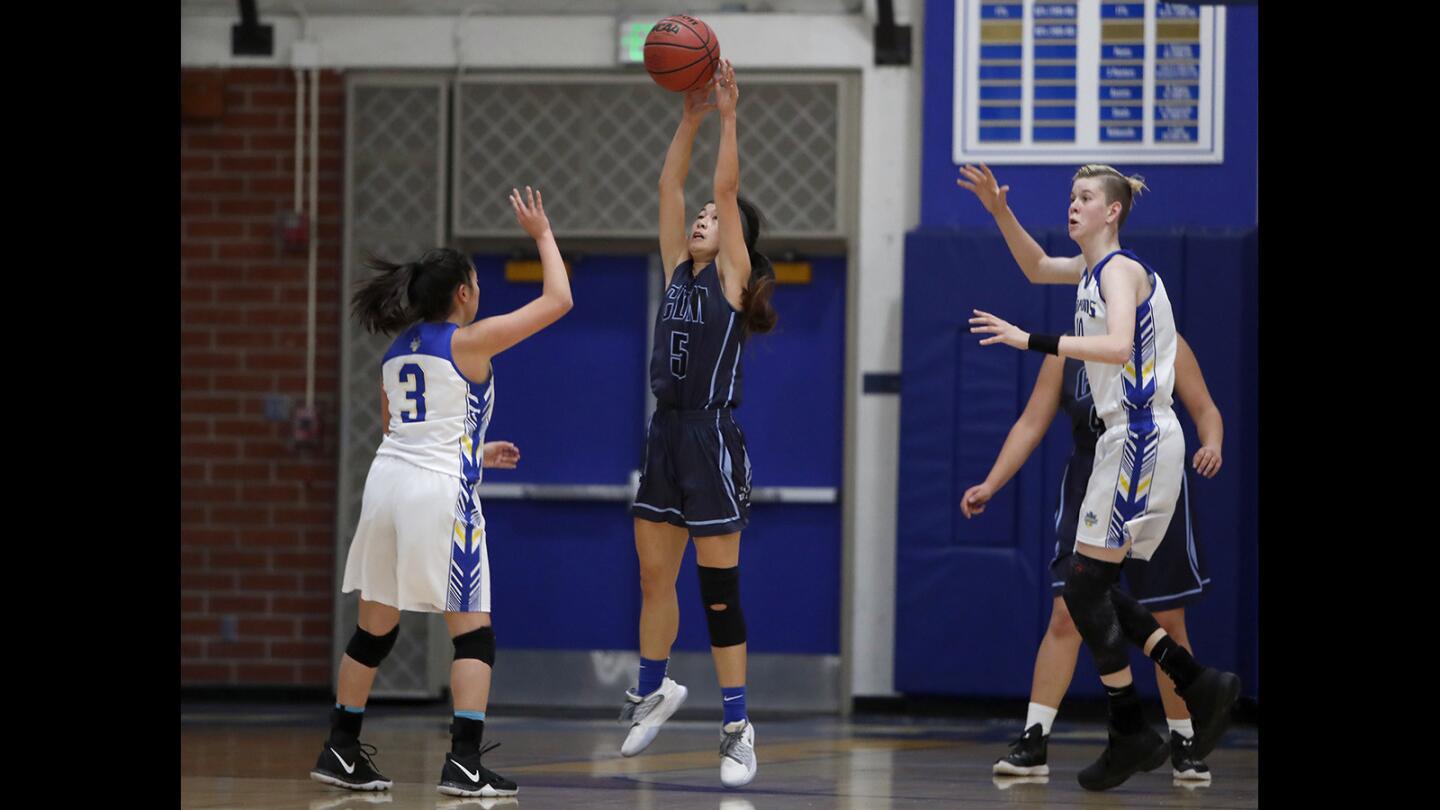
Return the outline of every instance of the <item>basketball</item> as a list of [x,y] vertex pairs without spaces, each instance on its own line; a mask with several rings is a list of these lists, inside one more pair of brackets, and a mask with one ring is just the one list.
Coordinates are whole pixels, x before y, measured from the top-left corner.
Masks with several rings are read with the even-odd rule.
[[658,21],[647,36],[644,48],[644,66],[655,82],[668,91],[687,92],[703,86],[712,78],[720,57],[720,49],[717,37],[709,26],[699,19],[686,15],[673,15]]

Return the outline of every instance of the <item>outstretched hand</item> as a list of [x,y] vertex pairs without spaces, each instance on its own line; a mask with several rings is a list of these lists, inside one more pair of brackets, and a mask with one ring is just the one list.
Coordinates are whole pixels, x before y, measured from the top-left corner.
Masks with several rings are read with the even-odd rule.
[[738,104],[739,93],[732,64],[728,59],[722,59],[716,70],[714,81],[716,86],[716,104],[722,116],[728,116],[733,115]]
[[543,199],[538,191],[532,190],[530,186],[526,186],[526,195],[522,196],[518,190],[513,188],[510,197],[510,201],[515,212],[517,220],[526,233],[533,239],[539,240],[550,228],[550,224],[543,208]]
[[1023,350],[1029,348],[1029,333],[991,314],[976,309],[972,311],[977,315],[969,320],[972,333],[989,333],[993,336],[981,340],[980,345],[990,345],[996,343],[1001,343]]
[[993,216],[997,216],[1006,209],[1009,185],[1000,186],[992,173],[985,164],[981,163],[979,170],[968,164],[959,168],[961,177],[956,180],[957,185],[973,192],[987,211]]
[[712,80],[699,87],[684,94],[684,117],[692,119],[701,119],[709,112],[716,109],[717,105],[710,97],[717,87],[713,77]]

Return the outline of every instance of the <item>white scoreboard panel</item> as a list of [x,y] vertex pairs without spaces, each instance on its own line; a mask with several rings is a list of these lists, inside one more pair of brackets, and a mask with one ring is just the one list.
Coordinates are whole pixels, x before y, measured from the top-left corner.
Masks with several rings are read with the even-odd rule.
[[1061,164],[1093,162],[1132,163],[1218,163],[1223,161],[1224,36],[1225,10],[1214,6],[1146,0],[1139,2],[1104,2],[1100,0],[955,0],[953,161],[957,162]]

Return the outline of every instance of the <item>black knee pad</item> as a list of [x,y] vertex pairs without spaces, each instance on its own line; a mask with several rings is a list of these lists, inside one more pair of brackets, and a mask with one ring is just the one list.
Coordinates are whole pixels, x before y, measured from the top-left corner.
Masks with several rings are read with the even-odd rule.
[[1067,607],[1075,624],[1093,657],[1100,675],[1108,675],[1125,669],[1129,664],[1126,643],[1111,596],[1112,586],[1119,575],[1120,565],[1092,559],[1074,552],[1063,593]]
[[376,636],[358,626],[347,645],[346,654],[356,661],[370,668],[376,668],[392,650],[398,636],[399,626],[398,624],[385,636]]
[[495,658],[495,638],[492,626],[487,626],[456,636],[452,640],[455,649],[454,660],[467,658],[479,660],[493,667]]
[[[700,592],[706,615],[711,643],[715,647],[727,647],[745,643],[747,639],[745,623],[740,603],[738,566],[730,568],[711,568],[697,565],[700,583]],[[714,604],[725,606],[720,610],[713,609]]]
[[1143,606],[1129,594],[1112,585],[1111,598],[1123,633],[1130,642],[1143,650],[1146,642],[1160,626],[1148,609]]

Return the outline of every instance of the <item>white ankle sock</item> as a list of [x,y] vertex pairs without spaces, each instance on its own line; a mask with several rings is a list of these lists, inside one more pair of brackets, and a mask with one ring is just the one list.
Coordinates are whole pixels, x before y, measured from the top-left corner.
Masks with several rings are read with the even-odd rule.
[[1042,726],[1042,735],[1050,736],[1052,724],[1058,712],[1058,707],[1054,708],[1031,702],[1028,705],[1024,731],[1038,723]]
[[1179,720],[1167,718],[1167,723],[1171,731],[1179,733],[1183,737],[1187,739],[1193,738],[1194,734],[1192,721],[1189,719]]

